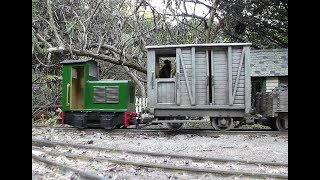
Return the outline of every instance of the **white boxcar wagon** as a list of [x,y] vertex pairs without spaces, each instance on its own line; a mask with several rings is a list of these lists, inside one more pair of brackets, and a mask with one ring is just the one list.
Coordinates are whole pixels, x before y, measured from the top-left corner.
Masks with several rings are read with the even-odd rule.
[[[250,59],[250,47],[251,43],[217,43],[213,44],[189,44],[175,45],[147,46],[148,69],[147,76],[148,81],[147,86],[148,105],[145,111],[149,117],[141,120],[148,120],[154,123],[166,123],[172,128],[179,128],[184,123],[190,121],[186,117],[210,117],[211,123],[214,128],[218,130],[229,130],[233,125],[233,121],[240,121],[250,111],[251,107]],[[165,70],[170,71],[164,78],[163,73]],[[200,122],[205,120],[198,120]]]

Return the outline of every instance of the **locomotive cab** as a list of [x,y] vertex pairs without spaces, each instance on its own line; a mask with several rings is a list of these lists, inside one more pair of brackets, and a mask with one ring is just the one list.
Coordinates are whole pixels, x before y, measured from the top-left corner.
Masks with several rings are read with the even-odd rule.
[[93,60],[68,60],[60,62],[63,64],[63,91],[62,106],[63,110],[72,110],[83,109],[84,107],[84,103],[85,101],[84,96],[86,81],[94,80],[98,80],[97,62]]

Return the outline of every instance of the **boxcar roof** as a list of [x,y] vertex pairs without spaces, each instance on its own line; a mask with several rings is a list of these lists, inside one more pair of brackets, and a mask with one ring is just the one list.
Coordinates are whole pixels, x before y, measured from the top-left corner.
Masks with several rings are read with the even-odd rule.
[[231,46],[245,46],[252,45],[252,43],[209,43],[205,44],[187,44],[171,45],[167,45],[151,46],[146,46],[147,49],[153,49],[170,48],[175,48],[192,47],[214,47]]
[[66,64],[81,63],[85,63],[91,61],[95,62],[96,64],[96,61],[92,59],[89,59],[85,60],[65,60],[60,63],[62,64]]

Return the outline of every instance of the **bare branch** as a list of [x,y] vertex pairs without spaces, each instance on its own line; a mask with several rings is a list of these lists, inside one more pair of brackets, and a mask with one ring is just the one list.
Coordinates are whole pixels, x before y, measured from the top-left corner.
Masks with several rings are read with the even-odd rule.
[[51,1],[49,0],[47,0],[47,12],[49,16],[49,19],[50,25],[52,28],[54,32],[54,34],[59,46],[62,47],[64,47],[64,45],[61,39],[59,33],[58,35],[57,27],[56,27],[52,12],[51,5]]
[[208,8],[209,9],[213,9],[214,7],[210,5],[206,4],[205,3],[198,0],[185,0],[185,2],[192,2],[196,4],[200,4]]
[[144,86],[139,80],[135,74],[131,71],[130,70],[129,68],[124,66],[123,69],[124,67],[124,69],[127,73],[133,80],[138,86],[140,90],[141,94],[142,97],[146,97],[146,94]]
[[49,48],[50,48],[54,47],[42,37],[39,33],[35,32],[35,30],[33,30],[34,32],[34,34],[37,38],[38,39],[42,42],[46,44]]
[[84,21],[85,23],[90,20],[91,20],[91,19],[95,14],[103,1],[104,0],[100,0],[100,1],[95,8],[93,12],[89,17],[90,18],[88,18]]
[[52,53],[60,53],[67,54],[71,52],[76,55],[81,56],[85,56],[90,57],[96,59],[103,60],[117,65],[121,65],[129,67],[138,71],[146,74],[147,72],[146,67],[142,67],[137,64],[137,63],[125,61],[118,60],[112,57],[106,55],[100,54],[95,53],[87,50],[79,50],[71,48],[69,49],[59,47],[55,47],[53,48],[49,48],[48,51]]
[[86,27],[83,23],[78,15],[74,10],[73,12],[77,18],[83,29],[83,34],[82,38],[84,42],[84,44],[82,48],[82,49],[86,49],[87,43],[87,38]]

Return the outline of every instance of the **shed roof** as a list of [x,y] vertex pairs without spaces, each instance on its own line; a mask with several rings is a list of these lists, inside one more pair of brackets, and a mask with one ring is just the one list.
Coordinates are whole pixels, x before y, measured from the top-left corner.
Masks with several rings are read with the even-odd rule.
[[251,69],[251,76],[254,77],[259,77],[280,76],[287,76],[288,74],[288,49],[263,49],[261,50],[252,50],[250,51]]
[[96,61],[92,59],[88,59],[86,60],[65,60],[60,63],[62,64],[66,64],[81,63],[85,63],[91,61],[96,62]]

